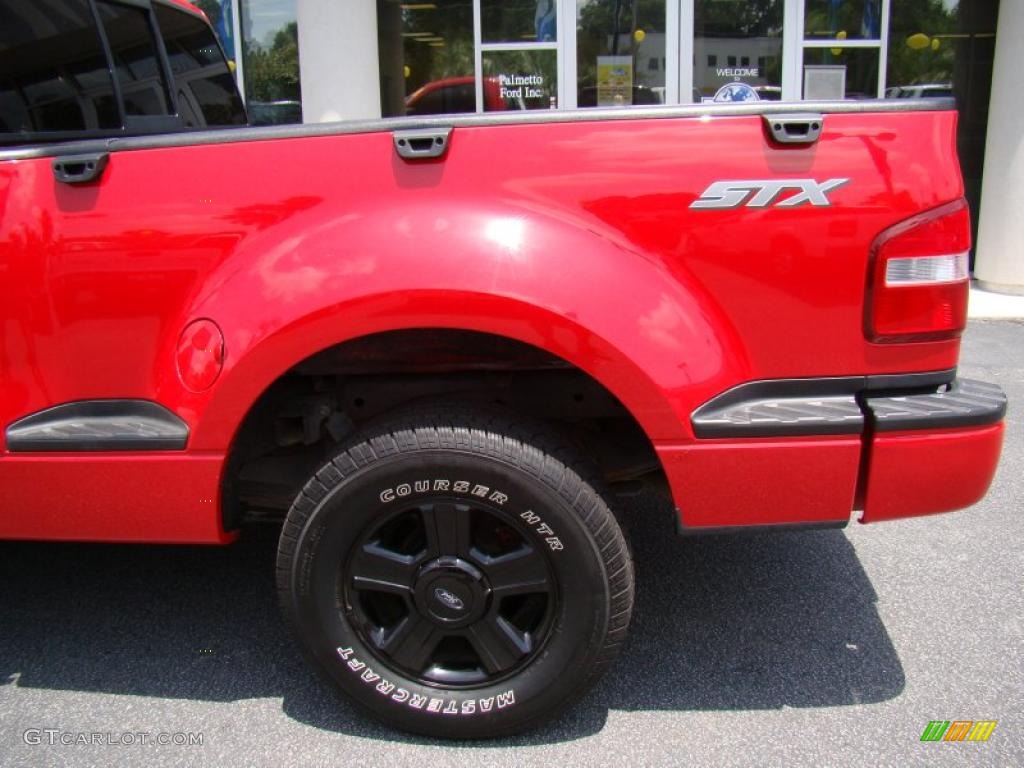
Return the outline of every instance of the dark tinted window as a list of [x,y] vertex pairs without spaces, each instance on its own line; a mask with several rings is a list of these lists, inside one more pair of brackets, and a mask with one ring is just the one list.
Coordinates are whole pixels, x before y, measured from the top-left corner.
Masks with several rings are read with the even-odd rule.
[[75,131],[91,131],[120,128],[120,121],[101,40],[87,0],[9,0],[0,4],[0,141],[25,140],[27,134]]
[[237,125],[246,123],[245,113],[232,76],[211,30],[199,19],[183,11],[156,4],[155,9],[173,75],[177,96],[179,111],[186,125],[195,127]]
[[147,9],[104,1],[96,3],[114,59],[115,67],[125,105],[125,113],[129,116],[165,116],[170,114],[169,103],[166,87],[159,64],[159,60]]

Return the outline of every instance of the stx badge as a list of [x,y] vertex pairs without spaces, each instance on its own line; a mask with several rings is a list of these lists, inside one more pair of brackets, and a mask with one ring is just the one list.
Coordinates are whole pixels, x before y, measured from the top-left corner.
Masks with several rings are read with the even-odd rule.
[[[727,209],[742,206],[759,208],[774,205],[778,207],[794,207],[808,203],[814,206],[825,207],[832,205],[826,194],[849,182],[849,178],[836,178],[821,182],[811,179],[756,180],[717,181],[710,184],[698,198],[689,207],[693,209]],[[792,191],[795,193],[778,200],[784,191]]]

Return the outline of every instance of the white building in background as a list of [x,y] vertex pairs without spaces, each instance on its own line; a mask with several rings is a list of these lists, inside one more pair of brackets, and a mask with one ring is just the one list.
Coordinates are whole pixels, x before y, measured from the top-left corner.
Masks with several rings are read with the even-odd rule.
[[984,165],[988,170],[983,179],[975,274],[982,287],[1001,292],[1024,294],[1024,216],[1024,100],[1020,99],[1021,84],[1019,47],[1024,39],[1024,3],[1004,0],[999,11],[999,34],[996,45]]

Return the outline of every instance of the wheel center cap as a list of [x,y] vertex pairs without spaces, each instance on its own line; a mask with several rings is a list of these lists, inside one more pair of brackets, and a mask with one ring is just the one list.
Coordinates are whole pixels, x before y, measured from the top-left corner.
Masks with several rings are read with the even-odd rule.
[[486,609],[489,588],[482,572],[470,563],[455,557],[442,557],[425,564],[417,576],[414,592],[417,605],[422,614],[437,624],[449,628],[463,626],[478,620]]
[[444,608],[448,609],[455,612],[461,612],[466,608],[465,601],[452,592],[442,587],[435,587],[433,597],[438,601],[443,604]]

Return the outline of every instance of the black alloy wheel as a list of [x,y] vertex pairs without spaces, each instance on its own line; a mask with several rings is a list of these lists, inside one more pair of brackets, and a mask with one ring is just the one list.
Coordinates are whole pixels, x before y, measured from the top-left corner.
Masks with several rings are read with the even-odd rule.
[[421,501],[374,524],[356,546],[343,571],[339,588],[341,602],[359,636],[381,661],[424,683],[453,687],[494,683],[523,666],[538,652],[549,635],[558,592],[546,552],[531,544],[525,531],[500,510],[485,503],[462,503],[450,497],[440,496]]
[[434,406],[368,424],[313,475],[296,498],[282,528],[277,557],[277,583],[282,607],[307,654],[346,695],[378,717],[403,730],[443,738],[485,738],[511,734],[547,723],[587,692],[615,657],[626,636],[633,603],[633,564],[623,535],[589,466],[542,425],[525,424],[503,413],[481,413],[458,407]]

